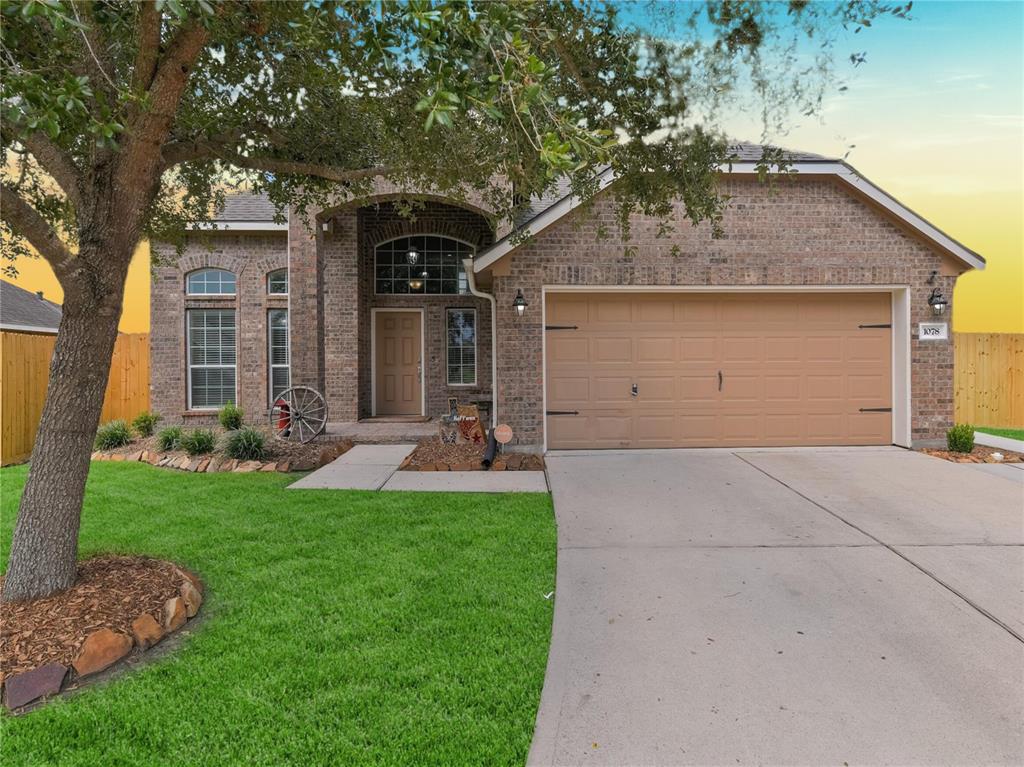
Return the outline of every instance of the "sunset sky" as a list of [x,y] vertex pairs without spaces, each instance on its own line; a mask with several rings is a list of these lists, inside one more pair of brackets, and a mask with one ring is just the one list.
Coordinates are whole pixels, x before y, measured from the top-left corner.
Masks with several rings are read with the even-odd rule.
[[[850,89],[827,100],[822,118],[804,118],[785,135],[769,137],[775,144],[840,157],[854,144],[847,161],[868,178],[988,261],[987,269],[960,277],[953,300],[954,331],[1024,333],[1024,117],[1024,56],[1024,2],[915,2],[912,21],[885,20],[835,49],[839,57],[866,49],[868,61],[856,69],[841,67]],[[121,328],[129,333],[149,330],[148,248],[142,247],[137,255],[129,276]],[[43,290],[49,299],[60,301],[60,288],[42,260],[20,262],[17,284],[31,290]],[[732,113],[724,127],[736,139],[758,141],[761,135],[756,119]]]

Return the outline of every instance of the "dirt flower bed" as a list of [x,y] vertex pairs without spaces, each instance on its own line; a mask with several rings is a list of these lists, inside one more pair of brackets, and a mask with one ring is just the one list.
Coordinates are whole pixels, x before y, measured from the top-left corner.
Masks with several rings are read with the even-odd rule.
[[215,434],[217,448],[209,454],[190,456],[183,450],[164,451],[160,450],[157,436],[136,439],[123,447],[111,450],[98,450],[92,454],[93,460],[140,461],[163,467],[196,472],[308,471],[319,467],[335,459],[353,446],[348,440],[335,440],[319,437],[306,444],[276,438],[271,429],[264,427],[252,427],[264,434],[266,454],[258,461],[233,460],[223,451],[228,431],[219,427],[207,427]]
[[[484,453],[484,447],[470,443],[456,444],[444,444],[438,439],[422,440],[413,452],[401,463],[400,470],[411,471],[466,471],[483,470],[481,463]],[[544,470],[544,462],[541,456],[533,454],[499,452],[490,470],[496,471],[513,470]]]
[[[923,453],[949,461],[960,463],[1019,463],[1024,461],[1024,456],[1014,452],[980,445],[976,445],[970,454],[953,452],[946,450],[925,448],[921,449]],[[993,452],[1003,455],[1002,460],[998,460],[992,457]]]
[[196,614],[202,601],[202,582],[194,575],[170,562],[143,557],[104,555],[80,563],[74,586],[48,598],[3,604],[0,628],[0,681],[4,688],[4,705],[16,710],[35,700],[78,685],[80,680],[104,670],[132,654],[140,654],[180,627]]

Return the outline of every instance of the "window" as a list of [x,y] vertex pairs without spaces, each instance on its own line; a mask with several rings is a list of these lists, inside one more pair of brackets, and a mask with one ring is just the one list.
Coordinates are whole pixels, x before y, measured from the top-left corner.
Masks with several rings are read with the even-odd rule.
[[202,269],[189,274],[187,280],[187,294],[192,295],[234,295],[236,291],[236,278],[232,272],[220,269]]
[[447,313],[447,377],[448,385],[475,385],[477,381],[476,370],[476,311],[472,309],[449,309]]
[[268,273],[267,278],[267,293],[273,295],[288,295],[288,269],[278,269]]
[[270,401],[271,405],[283,391],[290,387],[290,370],[288,320],[288,311],[284,309],[273,309],[268,312],[268,377],[270,389]]
[[236,400],[236,331],[234,310],[213,309],[207,310],[188,310],[188,355],[189,409],[215,409]]
[[[376,294],[468,294],[468,284],[462,263],[462,259],[472,257],[473,251],[471,246],[449,238],[426,236],[415,236],[396,239],[377,246],[375,253]],[[416,255],[416,264],[409,264],[409,254],[414,248]]]

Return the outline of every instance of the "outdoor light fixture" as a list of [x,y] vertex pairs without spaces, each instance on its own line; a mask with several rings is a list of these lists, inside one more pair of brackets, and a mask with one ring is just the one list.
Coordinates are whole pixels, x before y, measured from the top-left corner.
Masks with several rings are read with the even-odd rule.
[[418,261],[419,255],[418,249],[414,246],[410,246],[409,250],[408,250],[406,255],[407,261],[409,265],[416,265]]
[[422,288],[423,284],[423,278],[427,278],[429,276],[427,271],[425,270],[421,272],[419,277],[412,278],[409,282],[409,286],[411,290],[418,290]]
[[927,302],[931,308],[934,315],[939,316],[943,314],[947,307],[948,303],[939,288],[933,288]]
[[518,316],[522,317],[528,305],[524,297],[521,289],[517,289],[517,294],[513,302],[513,306],[517,312]]

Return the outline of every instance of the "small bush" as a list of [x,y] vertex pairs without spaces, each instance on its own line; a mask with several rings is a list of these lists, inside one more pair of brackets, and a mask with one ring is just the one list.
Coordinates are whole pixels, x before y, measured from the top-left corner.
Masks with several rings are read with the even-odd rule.
[[250,427],[246,427],[232,432],[227,439],[225,451],[229,457],[240,460],[262,460],[266,454],[265,439],[262,433]]
[[139,436],[144,437],[149,437],[153,435],[157,423],[161,420],[161,415],[145,411],[137,415],[132,422],[132,427]]
[[214,450],[216,442],[215,437],[212,431],[205,429],[195,429],[183,434],[180,441],[180,446],[184,451],[193,456],[210,453]]
[[961,453],[971,453],[974,447],[974,427],[969,424],[956,424],[947,431],[947,444],[949,451]]
[[128,444],[132,441],[132,433],[125,421],[121,420],[116,420],[103,425],[97,431],[95,442],[96,448],[106,450],[118,448]]
[[164,451],[170,451],[178,449],[180,446],[183,434],[181,427],[177,426],[171,426],[165,428],[160,431],[157,437],[159,448]]
[[236,430],[241,428],[243,423],[244,412],[230,401],[219,411],[218,416],[219,421],[222,427],[230,431]]

